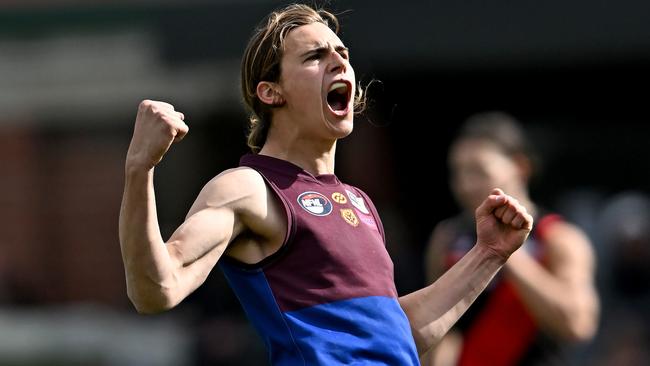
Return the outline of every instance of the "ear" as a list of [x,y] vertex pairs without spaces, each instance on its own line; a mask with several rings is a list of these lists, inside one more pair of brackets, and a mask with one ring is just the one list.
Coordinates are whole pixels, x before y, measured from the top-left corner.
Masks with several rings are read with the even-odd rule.
[[256,90],[257,97],[265,104],[272,106],[279,106],[284,105],[285,101],[281,94],[279,90],[279,85],[272,82],[262,81],[258,83]]

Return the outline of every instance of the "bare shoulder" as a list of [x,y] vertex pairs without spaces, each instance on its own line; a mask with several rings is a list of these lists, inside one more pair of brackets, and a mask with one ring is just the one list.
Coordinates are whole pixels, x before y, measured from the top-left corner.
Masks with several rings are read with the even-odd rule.
[[565,221],[557,221],[547,227],[545,231],[544,239],[546,243],[550,261],[557,263],[563,262],[572,264],[581,263],[591,266],[595,258],[591,242],[585,232],[575,225]]
[[232,210],[236,214],[254,214],[255,210],[265,202],[267,193],[265,182],[261,175],[253,169],[246,167],[239,167],[224,171],[212,179],[203,187],[189,213],[188,216],[197,211],[208,208],[224,208]]
[[582,249],[591,250],[591,244],[589,239],[585,232],[575,225],[565,221],[557,221],[550,225],[546,228],[544,238],[552,245],[579,247],[586,247]]
[[207,209],[217,209],[230,211],[234,216],[236,223],[265,239],[275,242],[284,238],[278,239],[278,232],[283,233],[279,228],[286,227],[286,217],[282,204],[260,173],[250,167],[239,167],[224,171],[212,179],[205,185],[187,216],[190,216],[195,212]]
[[269,186],[259,172],[246,166],[227,170],[218,175],[207,183],[199,195],[188,215],[204,210],[225,212],[232,216],[236,234],[227,250],[228,255],[246,263],[257,263],[279,249],[284,241],[287,225],[287,220],[282,203]]

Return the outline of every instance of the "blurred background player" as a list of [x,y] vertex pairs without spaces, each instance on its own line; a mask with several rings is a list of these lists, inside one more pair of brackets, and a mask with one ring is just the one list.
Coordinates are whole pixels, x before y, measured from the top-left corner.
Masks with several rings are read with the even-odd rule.
[[453,329],[425,359],[434,366],[461,365],[545,365],[563,363],[565,345],[591,339],[596,331],[599,311],[599,303],[594,284],[595,258],[589,239],[579,228],[563,220],[559,215],[548,212],[530,200],[528,185],[535,166],[530,147],[518,122],[510,115],[497,111],[476,114],[467,119],[458,136],[451,145],[448,158],[451,180],[451,189],[464,212],[435,225],[428,247],[425,266],[428,281],[434,281],[470,249],[475,239],[471,218],[482,197],[494,187],[502,187],[529,209],[536,221],[530,236],[522,248],[514,253],[504,268]]

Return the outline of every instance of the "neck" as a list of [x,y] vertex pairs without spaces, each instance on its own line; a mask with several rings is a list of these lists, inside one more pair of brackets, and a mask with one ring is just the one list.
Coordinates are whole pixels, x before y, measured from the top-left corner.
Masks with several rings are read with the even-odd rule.
[[261,155],[265,155],[284,160],[292,163],[315,176],[325,174],[334,174],[334,168],[336,145],[336,140],[328,141],[309,139],[297,135],[297,133],[280,133],[271,127],[268,134],[267,139],[260,152]]

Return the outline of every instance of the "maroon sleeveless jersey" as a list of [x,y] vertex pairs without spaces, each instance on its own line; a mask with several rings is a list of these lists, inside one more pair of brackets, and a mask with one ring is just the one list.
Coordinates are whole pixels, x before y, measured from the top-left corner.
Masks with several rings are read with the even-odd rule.
[[420,365],[408,321],[398,302],[393,276],[393,265],[385,247],[382,226],[375,208],[369,198],[357,188],[340,182],[336,176],[331,174],[314,176],[297,166],[286,161],[262,155],[250,154],[243,157],[240,163],[259,172],[283,204],[288,224],[285,241],[279,251],[256,265],[246,265],[226,256],[220,261],[220,265],[249,318],[267,345],[271,363],[275,365],[328,365],[351,364],[376,365]]

